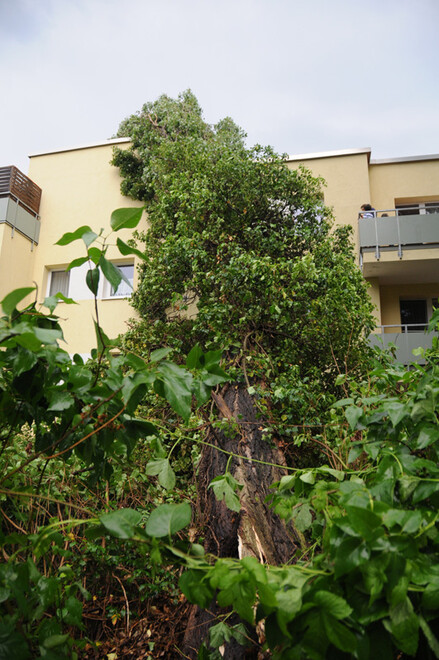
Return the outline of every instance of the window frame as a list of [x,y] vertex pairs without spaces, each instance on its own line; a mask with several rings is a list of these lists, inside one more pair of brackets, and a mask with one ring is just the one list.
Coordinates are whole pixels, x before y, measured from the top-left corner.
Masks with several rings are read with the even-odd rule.
[[[104,277],[103,283],[102,292],[102,299],[107,300],[118,300],[129,299],[133,292],[133,288],[127,293],[124,293],[117,295],[117,291],[121,285],[128,286],[124,280],[122,280],[117,290],[115,292],[110,282]],[[134,285],[135,264],[132,260],[131,262],[111,262],[115,267],[119,269],[126,267],[132,268],[132,277],[126,277],[131,282],[132,288]]]

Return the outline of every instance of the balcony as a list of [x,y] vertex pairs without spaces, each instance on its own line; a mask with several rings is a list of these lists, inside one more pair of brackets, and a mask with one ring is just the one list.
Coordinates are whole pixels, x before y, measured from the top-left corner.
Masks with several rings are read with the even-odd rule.
[[360,263],[365,277],[382,276],[392,279],[406,271],[406,281],[432,281],[433,269],[437,268],[437,263],[432,263],[439,258],[439,205],[429,204],[426,208],[416,211],[411,207],[403,207],[396,209],[386,209],[373,211],[374,217],[358,217],[359,231]]
[[416,363],[420,364],[424,363],[422,356],[418,356],[413,355],[413,350],[420,347],[425,348],[431,348],[432,336],[439,333],[425,333],[425,324],[412,324],[408,325],[387,325],[379,327],[382,332],[371,334],[369,338],[372,345],[385,349],[392,343],[396,348],[395,357],[396,361],[403,364]]
[[41,196],[41,189],[19,170],[15,166],[0,168],[0,224],[5,223],[12,228],[12,232],[17,231],[30,240],[32,244],[38,244],[40,227],[39,211]]

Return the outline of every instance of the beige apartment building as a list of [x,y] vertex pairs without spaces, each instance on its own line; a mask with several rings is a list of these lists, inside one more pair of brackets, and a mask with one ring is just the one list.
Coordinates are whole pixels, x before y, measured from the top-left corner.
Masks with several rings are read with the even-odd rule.
[[[302,164],[325,179],[324,200],[333,209],[336,223],[352,225],[358,264],[370,286],[370,294],[376,308],[377,327],[374,341],[394,342],[398,348],[397,356],[403,363],[412,359],[412,349],[429,343],[424,330],[439,296],[439,155],[379,160],[371,160],[371,150],[367,148],[292,156],[287,159],[289,168]],[[57,312],[61,318],[68,352],[87,354],[95,344],[93,320],[94,306],[91,294],[85,284],[86,265],[66,273],[66,266],[74,259],[86,254],[81,240],[64,247],[54,245],[61,235],[82,225],[89,225],[97,234],[102,227],[105,235],[110,233],[110,217],[113,209],[140,204],[121,196],[119,171],[110,164],[113,146],[124,147],[128,139],[117,139],[101,144],[31,155],[28,178],[12,166],[0,168],[0,299],[14,288],[36,284],[38,301],[43,301],[46,295],[59,291],[76,300],[78,305],[59,304]],[[135,314],[129,303],[130,288],[124,283],[115,292],[107,282],[101,282],[98,294],[100,321],[108,336],[116,336],[126,330],[126,322]],[[122,258],[115,247],[110,247],[108,256],[136,287],[136,263],[132,257]],[[371,204],[372,210],[359,215],[362,204]],[[125,242],[130,236],[130,230],[123,230],[120,236]]]

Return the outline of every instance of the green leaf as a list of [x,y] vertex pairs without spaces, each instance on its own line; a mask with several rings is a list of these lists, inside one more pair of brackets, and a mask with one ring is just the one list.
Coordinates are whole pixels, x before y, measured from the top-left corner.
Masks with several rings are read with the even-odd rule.
[[428,583],[426,588],[422,595],[422,604],[426,609],[431,610],[435,610],[439,609],[439,581],[437,578]]
[[132,538],[135,534],[135,527],[140,523],[142,516],[139,512],[132,509],[119,509],[113,512],[101,515],[99,519],[104,528],[114,536],[118,538],[125,539]]
[[439,643],[437,639],[432,632],[430,627],[424,618],[419,613],[418,617],[421,628],[428,642],[428,643],[436,658],[439,658]]
[[[192,393],[192,384],[193,378],[190,373],[174,364],[169,362],[162,362],[158,364],[157,371],[161,377],[163,385],[163,394],[175,411],[187,421],[191,413]],[[156,382],[155,387],[158,387]]]
[[337,548],[336,550],[335,565],[335,576],[338,578],[354,570],[369,559],[370,555],[370,552],[365,543],[358,538],[345,538]]
[[330,592],[323,590],[318,590],[312,596],[312,601],[336,619],[342,619],[348,617],[353,611],[345,599]]
[[438,440],[439,436],[439,430],[435,427],[423,425],[417,440],[416,446],[418,450],[424,449],[425,447],[429,446]]
[[402,403],[396,402],[392,402],[384,405],[383,407],[385,411],[388,414],[393,426],[396,427],[397,425],[409,412],[407,405]]
[[[57,245],[64,246],[82,238],[85,235],[90,235],[94,233],[89,226],[81,226],[73,232],[68,232],[63,235],[55,244]],[[97,236],[95,233],[94,235],[96,238]]]
[[90,259],[87,257],[80,257],[70,262],[66,269],[66,272],[74,268],[79,267],[88,261]]
[[1,304],[3,311],[6,315],[10,316],[15,309],[17,305],[21,301],[32,292],[35,291],[35,287],[22,287],[14,290],[5,296],[2,301]]
[[15,337],[15,341],[17,344],[30,351],[38,351],[41,347],[41,342],[33,333],[29,332],[29,333],[25,332]]
[[175,473],[172,469],[168,457],[163,459],[158,459],[150,461],[146,466],[145,471],[147,475],[157,476],[159,482],[165,489],[170,490],[174,488],[176,481]]
[[43,305],[49,309],[52,314],[57,305],[61,301],[67,304],[79,304],[72,299],[65,296],[62,293],[58,292],[57,293],[44,299]]
[[189,369],[195,369],[200,367],[200,359],[203,354],[201,347],[197,344],[192,348],[187,357],[186,362],[186,367]]
[[129,283],[118,268],[110,261],[109,261],[102,255],[99,262],[99,265],[105,277],[114,289],[116,290],[123,278]]
[[315,483],[316,479],[316,475],[314,471],[313,470],[309,470],[309,471],[304,472],[299,475],[300,480],[311,485]]
[[190,504],[185,502],[180,504],[163,504],[153,510],[146,524],[145,530],[148,535],[153,537],[160,538],[165,536],[169,536],[179,531],[188,525],[191,521],[192,513]]
[[3,660],[27,660],[32,657],[26,641],[23,636],[22,632],[15,629],[15,624],[11,622],[3,620],[0,620],[0,658]]
[[98,267],[93,269],[89,269],[86,274],[86,283],[89,289],[93,294],[95,296],[97,296],[99,284],[99,280],[100,272]]
[[223,475],[220,475],[212,480],[209,486],[214,492],[215,496],[218,501],[222,501],[224,499],[226,506],[231,510],[237,512],[241,511],[241,505],[240,500],[236,492],[243,488],[229,472]]
[[133,229],[138,225],[142,217],[143,211],[143,207],[139,208],[133,207],[135,208],[124,208],[116,209],[111,215],[110,225],[114,232],[124,228],[129,228]]
[[361,407],[349,406],[345,411],[345,416],[350,426],[351,430],[356,430],[359,420],[363,414],[363,410]]
[[381,525],[382,521],[381,517],[368,509],[357,506],[346,506],[346,511],[349,522],[353,529],[357,531],[364,539],[369,540],[373,538],[375,530]]
[[206,575],[204,571],[191,569],[184,572],[179,579],[179,587],[189,602],[196,604],[203,608],[207,608],[210,604],[213,596],[214,591],[210,586],[205,579]]
[[388,628],[392,634],[400,650],[410,655],[415,655],[418,646],[419,626],[419,621],[417,616],[414,611],[409,597],[390,608],[390,624]]
[[231,631],[228,625],[222,622],[210,627],[209,634],[209,641],[210,645],[214,648],[218,648],[224,644],[229,642],[232,637]]
[[117,246],[120,253],[124,256],[130,255],[134,255],[143,260],[147,260],[148,257],[138,249],[131,247],[123,241],[118,237],[117,240]]
[[303,532],[310,528],[313,521],[309,504],[305,503],[298,508],[293,510],[292,515],[293,515],[294,525],[299,531]]
[[44,344],[55,344],[58,339],[63,339],[63,335],[61,329],[54,328],[52,329],[45,328],[35,327],[34,331],[36,338]]
[[65,643],[69,638],[69,633],[65,634],[55,634],[48,637],[44,639],[43,643],[43,647],[47,649],[51,649],[61,645]]
[[330,642],[337,648],[346,653],[352,654],[356,649],[357,645],[357,639],[354,633],[328,613],[322,612],[322,618],[325,632]]
[[47,409],[53,411],[61,411],[70,409],[75,403],[75,400],[73,396],[70,392],[61,389],[52,391],[48,397],[49,404]]
[[164,348],[157,349],[151,352],[150,357],[150,361],[153,362],[158,362],[160,361],[170,353],[173,349],[169,347],[162,347]]

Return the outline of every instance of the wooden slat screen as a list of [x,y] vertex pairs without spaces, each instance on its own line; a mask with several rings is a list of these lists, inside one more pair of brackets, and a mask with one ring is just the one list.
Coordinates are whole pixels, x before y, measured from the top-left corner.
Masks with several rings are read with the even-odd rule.
[[18,169],[14,166],[0,168],[0,193],[10,193],[15,196],[18,200],[31,209],[35,213],[38,215],[41,197],[41,189]]

